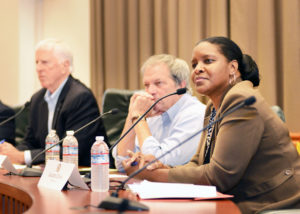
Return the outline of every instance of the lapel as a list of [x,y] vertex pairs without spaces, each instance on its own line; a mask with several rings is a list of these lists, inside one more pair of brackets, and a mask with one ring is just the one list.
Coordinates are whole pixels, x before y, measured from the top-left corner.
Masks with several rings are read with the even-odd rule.
[[[48,122],[44,122],[47,121],[48,121],[48,107],[47,103],[44,99],[44,96],[46,92],[46,89],[43,89],[43,91],[40,96],[42,97],[40,98],[38,98],[42,101],[38,104],[37,104],[35,108],[29,110],[32,112],[29,114],[33,115],[32,118],[36,117],[34,116],[36,115],[40,115],[41,119],[37,120],[32,119],[33,123],[38,127],[38,134],[40,134],[43,136],[48,134]],[[38,112],[35,112],[36,111]]]
[[65,98],[70,89],[71,85],[71,83],[73,80],[72,76],[70,75],[65,85],[62,90],[57,102],[55,109],[54,116],[53,115],[52,129],[57,129],[57,121],[60,115],[62,107],[64,103]]
[[[207,128],[202,134],[201,138],[204,140],[201,140],[201,144],[199,150],[200,148],[199,157],[199,164],[203,164],[204,162],[204,157],[206,145],[207,132]],[[211,106],[208,102],[207,107],[207,109],[205,115],[204,122],[204,126],[207,126],[209,123],[211,111],[212,105]]]
[[[209,153],[210,157],[211,158],[213,153],[216,141],[216,138],[217,134],[215,133],[218,133],[219,125],[220,121],[218,122],[213,125],[213,129],[211,135],[211,144],[210,155]],[[220,113],[218,110],[216,113],[215,120],[219,118],[220,117]]]
[[[40,110],[42,112],[39,114],[45,116],[45,120],[40,120],[43,121],[48,121],[48,107],[47,102],[43,100],[43,103],[42,101]],[[41,123],[41,125],[45,126],[43,130],[47,130],[47,134],[48,132],[48,123]]]

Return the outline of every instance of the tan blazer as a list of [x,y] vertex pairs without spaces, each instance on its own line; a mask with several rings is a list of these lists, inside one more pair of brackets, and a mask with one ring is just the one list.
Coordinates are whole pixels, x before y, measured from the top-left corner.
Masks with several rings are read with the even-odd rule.
[[[227,111],[240,102],[251,96],[255,96],[257,101],[252,105],[248,107],[244,107],[228,115],[214,126],[211,141],[212,146],[210,156],[210,163],[203,165],[204,159],[205,142],[207,131],[203,132],[197,152],[190,162],[183,166],[171,169],[169,173],[169,181],[209,185],[215,185],[220,192],[235,195],[233,201],[237,203],[243,213],[254,213],[262,210],[284,208],[300,207],[300,159],[294,146],[291,141],[287,127],[271,109],[264,99],[257,90],[253,89],[252,83],[248,81],[241,81],[229,90],[225,95],[216,115],[216,118],[220,117]],[[213,103],[209,102],[206,111],[204,125],[205,127],[208,123]]]

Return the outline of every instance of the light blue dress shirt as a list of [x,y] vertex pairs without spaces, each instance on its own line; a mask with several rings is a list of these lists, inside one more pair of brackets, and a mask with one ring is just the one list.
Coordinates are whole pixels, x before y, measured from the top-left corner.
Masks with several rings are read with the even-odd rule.
[[45,94],[44,99],[47,102],[48,106],[48,134],[52,128],[52,124],[55,110],[56,105],[61,92],[68,79],[67,77],[62,83],[55,91],[52,95],[48,89]]
[[[157,157],[169,150],[202,129],[205,111],[206,106],[200,102],[197,98],[185,93],[170,109],[158,116],[147,118],[147,122],[151,132],[152,136],[149,136],[143,143],[142,149],[140,147],[136,136],[135,140],[135,152],[140,151],[144,154],[151,154]],[[171,166],[182,165],[188,162],[196,152],[201,135],[200,133],[192,139],[170,153],[164,156],[160,161],[165,164]],[[115,165],[119,171],[124,171],[122,164],[122,161],[128,158],[128,156],[117,156],[117,145],[113,150],[113,156],[115,159]]]

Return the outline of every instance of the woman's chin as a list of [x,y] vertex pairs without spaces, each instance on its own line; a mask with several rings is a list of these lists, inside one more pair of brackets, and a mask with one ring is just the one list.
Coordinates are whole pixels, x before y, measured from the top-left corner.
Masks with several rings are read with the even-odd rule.
[[198,93],[202,95],[205,95],[207,90],[206,87],[205,87],[202,85],[197,85],[196,84],[195,89],[197,92]]

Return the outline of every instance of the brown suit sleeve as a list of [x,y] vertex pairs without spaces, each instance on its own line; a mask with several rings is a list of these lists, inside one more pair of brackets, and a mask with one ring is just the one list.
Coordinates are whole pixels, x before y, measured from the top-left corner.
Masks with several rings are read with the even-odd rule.
[[[230,189],[238,183],[249,163],[252,157],[255,153],[263,131],[263,124],[255,108],[251,107],[246,108],[242,108],[227,116],[218,124],[216,124],[218,132],[215,138],[215,144],[214,151],[209,164],[201,165],[201,161],[196,162],[196,158],[200,160],[204,159],[199,156],[200,147],[198,150],[198,157],[196,154],[190,163],[184,166],[171,169],[169,172],[169,182],[180,182],[207,185],[216,185],[219,191],[225,191]],[[224,109],[220,109],[221,115],[237,103],[241,101],[243,98],[238,99],[234,97],[231,99],[225,99],[228,105],[224,105]],[[204,147],[204,144],[199,143]]]

